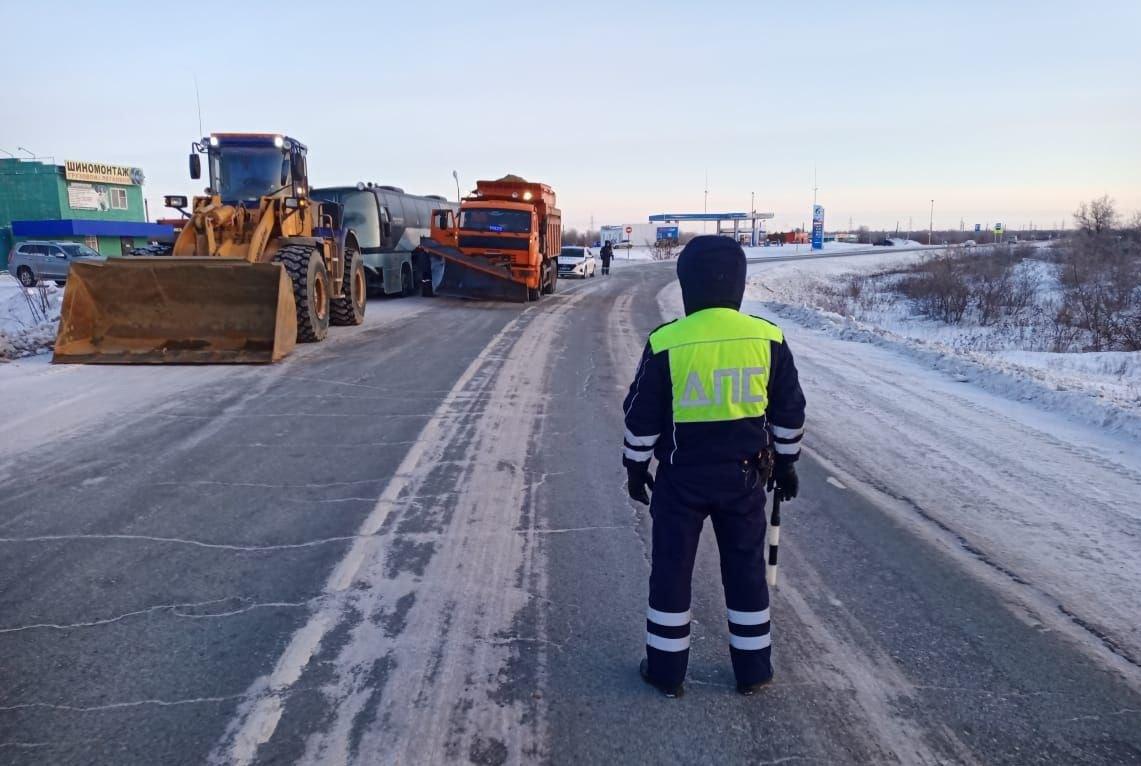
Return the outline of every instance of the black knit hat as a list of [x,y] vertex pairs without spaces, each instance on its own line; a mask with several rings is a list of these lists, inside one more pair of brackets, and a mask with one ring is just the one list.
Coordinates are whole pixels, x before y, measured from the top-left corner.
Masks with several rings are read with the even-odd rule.
[[685,246],[678,259],[677,272],[682,291],[685,313],[689,315],[701,310],[715,307],[739,309],[743,301],[747,266],[744,251],[734,239],[722,236],[704,235],[696,237]]

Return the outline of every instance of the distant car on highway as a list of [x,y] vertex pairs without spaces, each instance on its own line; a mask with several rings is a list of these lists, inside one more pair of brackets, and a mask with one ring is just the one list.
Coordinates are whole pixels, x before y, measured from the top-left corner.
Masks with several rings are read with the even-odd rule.
[[558,276],[584,278],[595,277],[597,269],[597,260],[590,248],[579,246],[563,246],[558,257]]
[[962,246],[965,248],[971,248],[976,246],[977,242],[973,239],[969,239],[964,242]]
[[12,248],[9,255],[8,270],[24,287],[31,287],[44,280],[54,280],[59,286],[65,283],[71,263],[80,260],[101,259],[105,258],[100,253],[81,243],[62,241],[27,241],[19,243]]

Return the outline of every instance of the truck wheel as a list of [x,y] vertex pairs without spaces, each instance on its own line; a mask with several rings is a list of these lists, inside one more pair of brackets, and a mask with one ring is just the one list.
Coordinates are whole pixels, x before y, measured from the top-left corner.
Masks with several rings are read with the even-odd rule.
[[281,249],[273,259],[283,265],[292,282],[297,314],[297,342],[312,342],[324,340],[328,332],[330,317],[330,299],[328,274],[322,257],[316,249],[300,245],[291,245]]
[[557,289],[557,270],[553,264],[548,269],[548,278],[544,292],[547,294],[554,294]]
[[537,288],[532,288],[528,287],[527,289],[528,301],[534,302],[539,300],[541,295],[541,289]]
[[401,270],[401,297],[411,297],[415,292],[412,269],[408,264],[403,264]]
[[340,295],[330,301],[331,323],[338,326],[354,326],[363,324],[367,297],[367,283],[363,260],[358,252],[353,248],[345,247],[345,277]]
[[17,269],[17,277],[20,283],[23,287],[28,288],[35,286],[38,281],[30,268],[26,266],[22,266]]

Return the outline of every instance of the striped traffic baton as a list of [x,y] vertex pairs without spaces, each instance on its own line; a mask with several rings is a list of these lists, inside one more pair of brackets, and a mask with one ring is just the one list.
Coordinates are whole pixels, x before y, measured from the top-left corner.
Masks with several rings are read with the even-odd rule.
[[772,509],[767,532],[768,555],[766,569],[766,577],[769,587],[775,587],[777,580],[778,556],[780,532],[780,507],[781,503],[779,491],[773,491]]

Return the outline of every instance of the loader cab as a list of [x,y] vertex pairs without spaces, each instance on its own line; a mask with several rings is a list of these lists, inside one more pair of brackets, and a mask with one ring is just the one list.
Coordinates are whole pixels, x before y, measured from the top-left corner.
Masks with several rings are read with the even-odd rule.
[[209,174],[209,193],[218,195],[225,204],[258,203],[265,196],[278,196],[301,199],[308,196],[307,147],[294,139],[277,134],[213,134],[194,144],[190,159],[190,174],[193,179],[201,178],[201,154],[206,154]]

